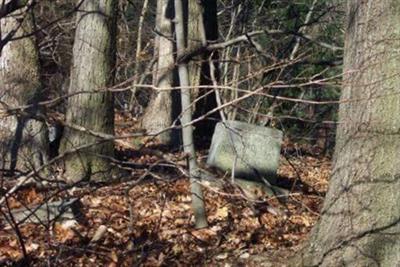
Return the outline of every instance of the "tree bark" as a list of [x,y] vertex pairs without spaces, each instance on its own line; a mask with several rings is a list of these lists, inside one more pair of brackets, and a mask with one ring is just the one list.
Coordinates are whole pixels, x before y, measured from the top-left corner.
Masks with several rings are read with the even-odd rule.
[[[181,93],[182,113],[181,122],[183,126],[182,132],[184,151],[188,158],[192,198],[192,207],[195,218],[195,228],[203,228],[208,226],[207,221],[203,194],[201,186],[198,182],[199,176],[199,169],[197,165],[193,135],[193,126],[188,124],[192,121],[191,98],[190,89],[188,88],[190,83],[189,78],[189,72],[186,62],[181,62],[178,66],[180,86],[181,86]],[[177,48],[178,58],[186,50],[185,43],[183,9],[182,0],[175,0],[175,16],[176,30]]]
[[[25,105],[33,105],[29,108],[24,110],[19,114],[7,115],[0,111],[0,169],[9,169],[12,174],[16,168],[24,171],[41,166],[47,159],[48,150],[47,143],[47,132],[45,123],[35,119],[40,112],[37,103],[43,99],[43,89],[41,81],[39,59],[37,47],[34,37],[26,37],[21,39],[8,42],[3,48],[0,55],[0,108],[3,112],[10,108],[15,108]],[[16,31],[14,37],[20,37],[33,31],[32,18],[24,9],[20,9],[7,16],[0,19],[0,27],[3,37],[11,32]],[[10,3],[10,1],[6,1],[5,4]]]
[[112,157],[114,153],[113,142],[105,142],[87,133],[81,132],[68,128],[68,124],[74,124],[95,132],[114,134],[114,120],[113,97],[112,93],[104,90],[113,84],[115,59],[116,9],[117,5],[117,0],[84,0],[77,15],[77,26],[73,51],[73,65],[71,71],[69,94],[76,94],[68,98],[66,120],[66,128],[64,132],[62,147],[64,151],[70,150],[83,145],[94,144],[89,148],[79,151],[66,157],[65,164],[65,176],[67,181],[76,182],[84,179],[103,180],[110,178],[111,165],[105,157]]
[[[157,133],[171,126],[179,112],[179,107],[176,102],[176,98],[173,92],[164,89],[170,89],[174,86],[173,77],[173,71],[165,73],[165,70],[174,64],[174,49],[171,18],[167,15],[167,9],[169,0],[158,0],[157,5],[156,26],[159,33],[156,37],[155,42],[157,62],[155,69],[155,74],[153,78],[153,84],[162,91],[160,91],[153,94],[148,106],[142,119],[142,127],[152,134]],[[166,145],[173,145],[179,143],[179,136],[176,131],[171,130],[162,133],[158,137],[159,143]]]
[[[199,47],[207,45],[207,43],[203,21],[203,8],[198,1],[188,1],[188,11],[187,34],[187,46],[189,51],[194,50]],[[188,64],[188,68],[190,80],[190,85],[193,89],[192,90],[193,100],[197,98],[199,94],[198,86],[200,85],[201,74],[202,64],[202,58],[197,58],[197,60],[191,60]]]
[[347,6],[348,21],[346,27],[344,74],[344,86],[341,99],[335,154],[334,169],[320,219],[311,234],[309,241],[301,254],[293,260],[291,266],[397,266],[400,261],[400,159],[399,155],[400,147],[400,74],[400,41],[400,4],[397,0],[374,1],[350,0]]
[[[184,29],[185,37],[185,44],[187,51],[195,50],[206,45],[208,40],[213,41],[218,40],[218,29],[216,7],[216,0],[207,0],[202,4],[197,1],[183,1],[184,19],[185,25]],[[158,3],[157,20],[158,30],[160,31],[160,35],[156,37],[156,47],[158,62],[155,73],[156,73],[153,84],[162,89],[174,87],[174,77],[175,73],[172,71],[166,73],[166,69],[170,68],[173,64],[174,60],[174,46],[172,40],[172,36],[173,26],[171,21],[174,17],[174,11],[171,7],[171,0],[160,0]],[[142,119],[142,127],[146,129],[149,133],[156,133],[170,126],[177,117],[180,110],[176,100],[179,100],[179,96],[173,93],[166,91],[156,93],[151,100]],[[201,96],[200,101],[196,102],[192,108],[195,117],[199,117],[216,106],[215,95],[212,93],[204,97],[203,95],[207,93],[209,89],[203,89],[199,90],[199,85],[212,85],[208,59],[211,53],[205,53],[193,59],[188,63],[188,67],[191,91],[190,93],[192,101]],[[173,131],[169,131],[159,135],[159,141],[163,144],[177,144],[179,139],[179,133]],[[213,123],[208,122],[200,122],[196,124],[199,136],[211,136],[215,123]]]
[[[0,7],[0,18],[2,18],[8,16],[15,11],[16,11],[19,9],[21,9],[26,6],[27,2],[27,0],[5,0],[7,1],[2,1]],[[0,50],[1,52],[1,48]]]
[[[211,75],[209,61],[211,56],[214,67],[214,70],[218,69],[215,65],[217,65],[215,61],[218,57],[216,50],[212,55],[210,52],[204,52],[199,56],[191,60],[188,65],[192,98],[192,102],[199,98],[195,104],[193,109],[194,113],[193,117],[197,118],[202,116],[217,106],[216,100],[216,96],[212,88],[213,82],[211,77],[215,76],[218,79],[218,73],[214,72],[215,75]],[[216,0],[207,0],[203,1],[188,1],[188,27],[187,31],[188,39],[188,50],[195,50],[196,48],[206,46],[208,42],[215,42],[218,38],[217,5]],[[219,118],[218,113],[211,115],[212,119],[207,118],[195,124],[196,128],[195,135],[208,139],[212,136],[216,122]],[[199,89],[199,85],[210,85],[210,88],[205,88]]]

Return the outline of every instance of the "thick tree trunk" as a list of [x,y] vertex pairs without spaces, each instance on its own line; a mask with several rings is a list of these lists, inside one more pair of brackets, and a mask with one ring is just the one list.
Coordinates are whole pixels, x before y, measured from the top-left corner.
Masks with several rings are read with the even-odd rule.
[[[216,7],[216,0],[206,0],[203,5],[196,1],[184,1],[185,25],[186,49],[189,51],[198,49],[206,45],[208,40],[213,41],[217,40],[218,36],[218,31]],[[174,46],[172,40],[172,36],[173,26],[171,20],[174,16],[174,12],[171,8],[172,0],[159,0],[157,10],[157,27],[161,34],[156,39],[156,47],[158,62],[155,73],[153,84],[162,89],[170,88],[174,86],[174,73],[165,71],[173,66],[174,58]],[[179,113],[179,109],[178,102],[179,98],[174,92],[159,92],[153,96],[142,120],[142,127],[146,129],[149,133],[156,133],[170,126]],[[208,59],[209,54],[204,54],[191,60],[188,65],[192,102],[200,96],[200,100],[192,106],[195,113],[195,118],[201,116],[216,106],[215,95],[212,93],[204,97],[203,95],[207,93],[209,89],[198,89],[199,85],[212,85]],[[164,144],[176,144],[179,138],[179,134],[175,131],[163,132],[159,137],[160,142]],[[215,122],[201,122],[196,125],[200,136],[211,136]]]
[[70,81],[69,94],[76,94],[68,98],[66,120],[67,127],[64,132],[62,150],[67,151],[84,145],[93,144],[90,148],[81,150],[67,157],[65,161],[65,177],[70,182],[76,182],[83,179],[102,180],[109,178],[111,167],[109,161],[104,157],[112,157],[114,153],[113,142],[105,142],[92,135],[69,128],[68,124],[78,125],[92,131],[109,134],[114,134],[114,121],[113,96],[111,92],[97,92],[97,90],[104,90],[112,84],[114,75],[115,51],[116,11],[117,0],[84,0],[77,17],[77,26],[73,51],[73,63]]
[[[189,51],[194,50],[202,46],[205,46],[207,42],[205,32],[203,21],[203,8],[198,1],[188,1],[188,11],[187,34],[187,47]],[[190,86],[192,87],[192,91],[193,99],[197,98],[199,94],[198,86],[200,85],[202,64],[202,58],[195,58],[198,60],[191,60],[188,65],[188,68],[190,80]]]
[[[188,1],[188,27],[187,31],[188,39],[188,51],[199,49],[197,48],[207,45],[207,43],[216,41],[218,37],[217,7],[216,0],[208,0],[206,1]],[[210,60],[211,55],[213,60],[218,58],[216,51],[212,56],[210,53],[205,53],[200,56],[195,58],[188,63],[192,100],[196,102],[194,106],[194,118],[200,117],[217,106],[215,93],[210,91],[213,83],[211,77],[209,60]],[[218,112],[211,116],[215,118],[210,120],[206,119],[196,124],[196,130],[195,135],[208,139],[212,136],[216,121],[216,119],[219,119]],[[199,89],[199,85],[210,85],[210,88],[203,88]],[[213,65],[217,65],[214,61]],[[217,77],[219,75],[213,75]]]
[[396,0],[368,1],[350,0],[348,4],[348,16],[345,52],[345,78],[340,107],[334,170],[320,220],[312,232],[308,245],[300,256],[294,260],[292,266],[398,266],[400,259],[400,135],[400,41],[400,3]]
[[[173,92],[167,89],[173,88],[173,71],[165,73],[167,69],[174,65],[174,48],[172,30],[172,22],[167,13],[167,8],[169,0],[158,0],[157,5],[156,25],[157,29],[160,33],[156,38],[155,44],[156,50],[157,63],[155,67],[155,73],[153,83],[160,91],[153,94],[149,104],[142,119],[142,127],[152,134],[157,133],[171,126],[179,111],[179,107],[173,97]],[[158,136],[158,138],[161,144],[170,145],[178,143],[179,136],[174,130],[164,132]]]
[[[14,108],[25,105],[31,104],[33,106],[24,110],[24,114],[12,115],[7,115],[0,111],[0,169],[8,169],[12,172],[16,169],[26,170],[39,167],[46,161],[48,151],[47,142],[47,131],[44,123],[32,118],[39,115],[39,109],[36,104],[42,99],[43,91],[41,82],[39,60],[37,48],[33,37],[28,37],[9,42],[4,46],[0,56],[0,110],[5,110]],[[15,37],[19,37],[32,32],[33,29],[31,16],[25,14],[25,10],[21,9],[6,17],[0,19],[0,27],[2,35],[5,36],[9,33],[16,30]]]

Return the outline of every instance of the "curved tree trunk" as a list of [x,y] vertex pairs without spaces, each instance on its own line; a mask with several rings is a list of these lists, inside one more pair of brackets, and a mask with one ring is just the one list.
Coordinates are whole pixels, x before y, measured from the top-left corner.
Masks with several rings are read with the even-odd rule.
[[[9,169],[11,173],[16,169],[27,170],[41,166],[46,161],[48,151],[47,142],[47,131],[44,123],[33,118],[40,112],[36,104],[41,100],[43,95],[37,46],[33,37],[27,37],[14,41],[8,42],[3,48],[0,55],[0,147],[0,169]],[[25,9],[21,9],[14,12],[8,16],[0,19],[0,27],[2,36],[6,36],[11,32],[16,31],[14,38],[23,36],[24,34],[31,33],[33,29],[32,22],[32,17],[26,13]],[[13,115],[8,115],[2,114],[1,110],[6,110],[29,104],[33,105],[29,108],[24,110],[23,114]]]
[[320,220],[312,232],[307,246],[300,258],[296,258],[292,265],[309,266],[398,266],[400,259],[400,135],[400,29],[400,4],[397,0],[369,1],[350,0],[348,4],[348,16],[345,52],[345,78],[340,107],[334,170]]
[[117,0],[84,0],[77,17],[77,26],[73,51],[73,63],[70,80],[69,94],[77,94],[68,98],[66,120],[66,127],[63,138],[63,150],[67,151],[82,146],[93,144],[90,148],[84,149],[66,157],[65,164],[65,177],[70,182],[76,182],[83,179],[102,180],[109,178],[111,167],[109,161],[104,157],[112,157],[114,153],[113,142],[104,142],[95,136],[69,128],[68,124],[77,125],[91,131],[108,134],[114,134],[114,121],[113,96],[111,92],[95,92],[99,90],[103,90],[112,85],[114,76],[115,54],[116,12]]
[[[161,90],[153,95],[142,119],[142,127],[147,130],[148,133],[153,134],[157,133],[171,126],[179,111],[179,107],[173,97],[174,95],[172,91],[167,90],[173,88],[173,71],[166,72],[166,70],[174,65],[174,48],[172,30],[172,22],[167,13],[167,9],[169,0],[158,0],[157,5],[156,26],[160,34],[156,36],[155,44],[157,63],[155,67],[155,73],[152,84]],[[176,131],[171,130],[164,132],[158,136],[158,138],[161,144],[170,145],[178,143],[178,136]]]

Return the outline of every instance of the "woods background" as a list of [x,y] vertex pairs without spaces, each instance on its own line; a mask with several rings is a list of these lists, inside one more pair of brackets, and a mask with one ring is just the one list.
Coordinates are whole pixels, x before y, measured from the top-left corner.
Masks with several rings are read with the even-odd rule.
[[[0,263],[9,265],[156,266],[239,264],[259,266],[335,266],[355,263],[361,266],[393,266],[399,262],[397,231],[399,227],[397,151],[398,107],[398,31],[393,30],[399,17],[397,2],[390,0],[372,3],[368,1],[306,0],[295,1],[245,0],[157,0],[81,0],[33,1],[3,0],[0,4],[0,155],[1,198]],[[284,135],[276,186],[285,191],[285,197],[268,194],[259,188],[249,190],[234,183],[235,176],[209,167],[205,162],[216,122],[235,120],[281,130]]]

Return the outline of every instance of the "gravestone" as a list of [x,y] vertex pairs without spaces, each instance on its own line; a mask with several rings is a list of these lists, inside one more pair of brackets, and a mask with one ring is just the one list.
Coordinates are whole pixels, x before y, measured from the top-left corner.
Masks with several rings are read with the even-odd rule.
[[207,161],[208,165],[215,167],[223,171],[227,171],[232,172],[233,167],[235,177],[262,182],[264,177],[270,183],[275,184],[276,180],[276,174],[279,162],[282,139],[283,134],[279,130],[237,121],[225,121],[217,124],[214,133]]
[[11,209],[12,215],[16,223],[20,224],[27,223],[38,223],[42,224],[51,222],[55,220],[63,221],[68,220],[76,220],[82,218],[82,204],[79,199],[73,197],[73,199],[50,202],[28,208],[28,207],[12,210]]

